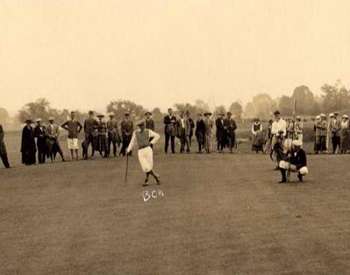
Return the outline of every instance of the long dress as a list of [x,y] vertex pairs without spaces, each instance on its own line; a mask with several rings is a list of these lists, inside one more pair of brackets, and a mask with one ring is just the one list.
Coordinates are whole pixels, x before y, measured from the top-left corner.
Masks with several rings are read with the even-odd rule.
[[26,165],[31,165],[36,163],[36,148],[33,128],[30,126],[26,126],[23,128],[22,135],[21,149],[22,157],[22,163]]
[[259,151],[263,151],[264,138],[263,131],[261,123],[254,123],[251,130],[252,132],[252,151],[259,152]]
[[349,120],[344,121],[344,119],[341,123],[340,137],[341,139],[341,151],[342,153],[346,153],[350,148],[350,129]]

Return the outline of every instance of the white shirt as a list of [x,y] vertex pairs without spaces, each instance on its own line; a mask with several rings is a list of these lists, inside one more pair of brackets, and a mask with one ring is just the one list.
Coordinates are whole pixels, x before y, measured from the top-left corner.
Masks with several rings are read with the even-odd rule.
[[281,119],[277,120],[279,121],[275,120],[272,124],[271,133],[274,135],[279,135],[279,132],[283,131],[283,136],[287,135],[286,134],[286,131],[287,125],[285,120]]

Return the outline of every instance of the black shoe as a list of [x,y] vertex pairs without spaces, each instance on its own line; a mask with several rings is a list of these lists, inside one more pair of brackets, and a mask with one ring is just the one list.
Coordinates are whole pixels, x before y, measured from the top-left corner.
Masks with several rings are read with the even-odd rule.
[[286,180],[286,179],[282,179],[282,180],[278,182],[280,184],[288,182]]
[[299,182],[303,182],[303,174],[302,176],[299,172],[298,176]]
[[148,182],[148,178],[146,178],[144,184],[141,186],[145,186],[144,187],[149,185]]

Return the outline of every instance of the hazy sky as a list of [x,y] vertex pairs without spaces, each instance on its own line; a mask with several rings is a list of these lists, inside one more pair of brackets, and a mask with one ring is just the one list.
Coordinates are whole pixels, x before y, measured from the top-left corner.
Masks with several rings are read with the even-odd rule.
[[350,85],[350,0],[156,0],[102,0],[35,0],[0,0],[0,105],[13,112],[28,102],[40,97],[47,97],[54,107],[103,110],[111,99],[125,98],[135,101],[149,108],[159,106],[163,109],[176,102],[186,102],[201,98],[213,105],[228,104],[238,99],[245,102],[257,93],[266,92],[275,97],[292,91],[297,85],[306,84],[316,93],[324,82],[334,83],[338,79],[342,79],[344,84]]

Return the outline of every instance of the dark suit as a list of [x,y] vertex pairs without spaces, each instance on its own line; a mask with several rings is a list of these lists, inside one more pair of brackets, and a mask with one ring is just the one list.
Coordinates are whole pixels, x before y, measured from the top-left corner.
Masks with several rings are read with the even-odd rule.
[[121,123],[122,142],[122,146],[120,154],[122,154],[124,157],[127,149],[131,140],[134,128],[133,123],[131,120],[123,120]]
[[180,118],[178,121],[177,128],[178,126],[178,135],[180,139],[181,144],[180,153],[183,153],[185,150],[185,145],[186,147],[186,152],[190,152],[189,136],[191,131],[191,125],[189,120],[185,118]]
[[36,139],[36,141],[38,152],[38,161],[40,164],[45,163],[46,155],[47,151],[47,147],[46,140],[47,139],[46,128],[43,126],[39,126],[37,125],[34,130],[34,135]]
[[224,125],[227,137],[228,145],[231,152],[232,152],[234,146],[236,141],[235,138],[235,131],[237,128],[237,126],[235,120],[231,118],[226,118],[224,121]]
[[176,125],[177,121],[175,116],[174,115],[172,116],[168,115],[164,117],[165,133],[165,153],[169,152],[168,151],[169,141],[171,142],[171,147],[172,153],[175,153],[175,137],[177,133],[177,127]]
[[27,126],[26,124],[23,129],[22,134],[21,147],[22,159],[22,163],[26,165],[31,165],[36,163],[36,149],[34,133],[32,126]]
[[222,151],[225,145],[225,136],[224,119],[220,118],[217,118],[215,122],[216,126],[216,133],[217,145],[217,149],[218,151]]
[[97,137],[98,136],[94,135],[94,132],[97,128],[98,123],[96,119],[94,118],[87,118],[84,122],[84,128],[85,138],[83,142],[83,153],[84,159],[87,159],[88,157],[88,148],[90,145],[91,143],[92,151],[91,155],[93,156],[94,154],[95,148],[97,145]]
[[3,163],[6,168],[9,168],[10,166],[7,155],[6,147],[4,141],[4,133],[2,125],[0,123],[0,158],[1,158]]
[[197,139],[198,147],[198,152],[202,152],[203,147],[204,149],[205,139],[205,135],[206,127],[203,119],[201,119],[196,121],[196,125],[195,134]]

